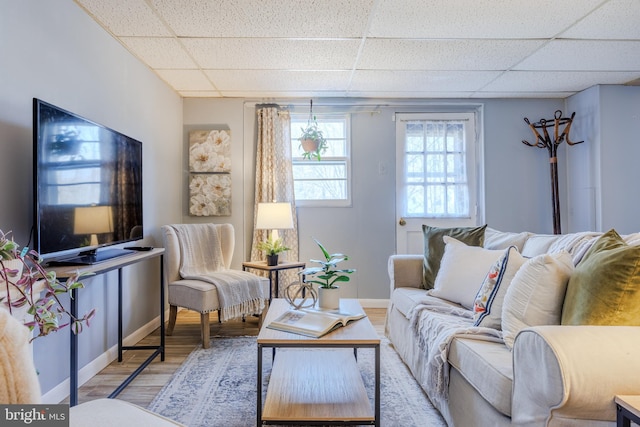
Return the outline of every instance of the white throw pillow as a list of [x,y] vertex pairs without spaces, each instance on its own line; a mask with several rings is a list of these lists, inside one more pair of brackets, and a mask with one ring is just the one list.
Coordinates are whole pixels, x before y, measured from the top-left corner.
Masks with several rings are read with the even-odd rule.
[[540,255],[528,260],[515,275],[505,295],[502,314],[502,327],[504,341],[508,348],[512,348],[516,336],[523,328],[540,325],[555,325],[560,324],[561,314],[568,281],[574,269],[571,256],[566,250],[557,253]]
[[520,254],[515,246],[511,246],[504,253],[491,267],[486,276],[476,296],[473,307],[475,326],[486,327],[501,330],[503,301],[508,288],[517,272],[527,260],[527,259]]
[[431,295],[457,303],[468,309],[472,310],[475,297],[489,269],[504,252],[504,250],[490,250],[474,246],[469,246],[449,236],[444,236],[445,248],[440,267],[435,280],[433,289],[427,292]]

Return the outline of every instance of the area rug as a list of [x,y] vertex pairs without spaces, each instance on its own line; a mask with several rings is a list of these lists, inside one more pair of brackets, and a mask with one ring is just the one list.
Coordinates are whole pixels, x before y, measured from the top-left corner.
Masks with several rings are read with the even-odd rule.
[[[217,338],[212,340],[211,348],[194,350],[150,404],[149,409],[191,427],[247,427],[256,425],[256,383],[257,351],[256,336],[251,337]],[[390,427],[401,426],[437,427],[446,425],[439,413],[431,404],[387,339],[383,338],[381,344],[381,425]],[[372,402],[374,381],[374,353],[372,349],[359,349],[358,361],[365,385]],[[266,349],[263,367],[264,382],[267,383],[271,367],[270,359],[271,349]]]

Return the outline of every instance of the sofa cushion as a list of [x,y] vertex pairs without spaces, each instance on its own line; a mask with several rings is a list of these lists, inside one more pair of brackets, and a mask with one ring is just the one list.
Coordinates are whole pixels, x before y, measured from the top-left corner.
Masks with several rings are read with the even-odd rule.
[[562,314],[562,325],[619,325],[640,326],[640,246],[628,246],[616,231],[612,229],[600,237],[591,247],[577,266],[568,283]]
[[468,245],[477,246],[482,246],[484,242],[484,236],[486,225],[479,227],[468,227],[442,228],[423,225],[424,252],[423,253],[424,258],[423,271],[423,285],[425,289],[429,289],[433,288],[437,274],[439,270],[442,257],[444,253],[445,244],[443,240],[443,236],[451,236]]
[[448,362],[454,368],[477,390],[479,394],[497,410],[507,416],[511,416],[511,396],[513,377],[512,358],[511,353],[504,343],[456,337],[452,340],[448,355]]
[[557,241],[563,236],[561,235],[554,235],[536,234],[532,234],[526,241],[521,252],[523,256],[528,257],[533,257],[548,252],[549,248]]
[[560,323],[561,312],[568,281],[574,268],[571,256],[568,252],[563,251],[555,254],[543,254],[527,260],[515,275],[505,294],[502,311],[502,328],[504,341],[508,348],[512,348],[516,335],[523,329],[530,326],[547,325],[556,325]]
[[434,288],[427,292],[431,295],[457,303],[470,310],[473,308],[474,300],[477,293],[488,270],[504,252],[504,250],[490,250],[475,246],[469,246],[449,236],[444,236],[445,248],[440,267],[434,283]]
[[503,232],[487,227],[485,231],[485,237],[483,246],[487,249],[506,249],[511,246],[515,246],[519,252],[522,252],[525,243],[532,234],[528,232],[522,232],[518,233],[510,232]]
[[416,305],[427,298],[426,291],[427,290],[409,287],[402,288],[396,288],[392,293],[391,298],[391,302],[395,308],[399,311],[409,320],[409,314]]
[[520,254],[515,246],[508,248],[498,260],[492,265],[485,278],[478,292],[474,301],[474,326],[479,326],[497,329],[501,329],[502,309],[505,295],[515,275],[527,259]]

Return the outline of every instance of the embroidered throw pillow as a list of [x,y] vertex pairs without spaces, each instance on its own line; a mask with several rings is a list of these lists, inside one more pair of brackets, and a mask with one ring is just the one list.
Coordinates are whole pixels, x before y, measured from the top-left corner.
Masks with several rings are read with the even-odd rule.
[[449,236],[444,236],[445,248],[440,267],[434,283],[434,288],[428,291],[428,294],[440,298],[459,304],[468,309],[472,309],[475,296],[489,267],[503,254],[505,250],[490,250],[475,246],[469,246]]
[[487,327],[500,330],[502,322],[502,310],[504,298],[508,288],[514,277],[526,260],[518,251],[515,246],[510,246],[503,254],[491,267],[485,277],[474,301],[474,326],[478,326]]
[[430,289],[434,287],[435,279],[440,268],[441,260],[444,254],[445,244],[443,240],[443,236],[451,236],[459,241],[471,246],[482,246],[484,242],[484,238],[486,225],[478,227],[464,227],[448,228],[432,227],[424,224],[422,227],[423,232],[424,246],[423,257],[424,255],[423,268],[423,282],[422,284],[425,289]]
[[568,252],[562,251],[557,253],[539,255],[527,260],[515,275],[505,294],[502,311],[502,324],[503,338],[507,347],[512,350],[514,341],[518,333],[526,327],[542,325],[560,325],[561,312],[568,281],[574,269],[572,258]]

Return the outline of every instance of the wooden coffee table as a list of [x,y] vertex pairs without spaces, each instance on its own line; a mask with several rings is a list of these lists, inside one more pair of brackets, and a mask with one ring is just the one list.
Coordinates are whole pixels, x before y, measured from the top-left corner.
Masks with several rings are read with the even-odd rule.
[[[257,339],[258,348],[257,425],[287,424],[322,425],[380,425],[380,338],[367,317],[340,328],[320,338],[311,338],[300,335],[270,329],[265,326],[291,307],[284,299],[273,299],[270,306]],[[374,404],[372,409],[356,360],[358,348],[373,348],[375,352],[375,377]],[[273,363],[264,406],[262,402],[262,368],[264,348],[274,348]],[[363,311],[356,299],[341,299],[341,311],[356,312]],[[354,349],[353,352],[337,350],[341,349]]]

